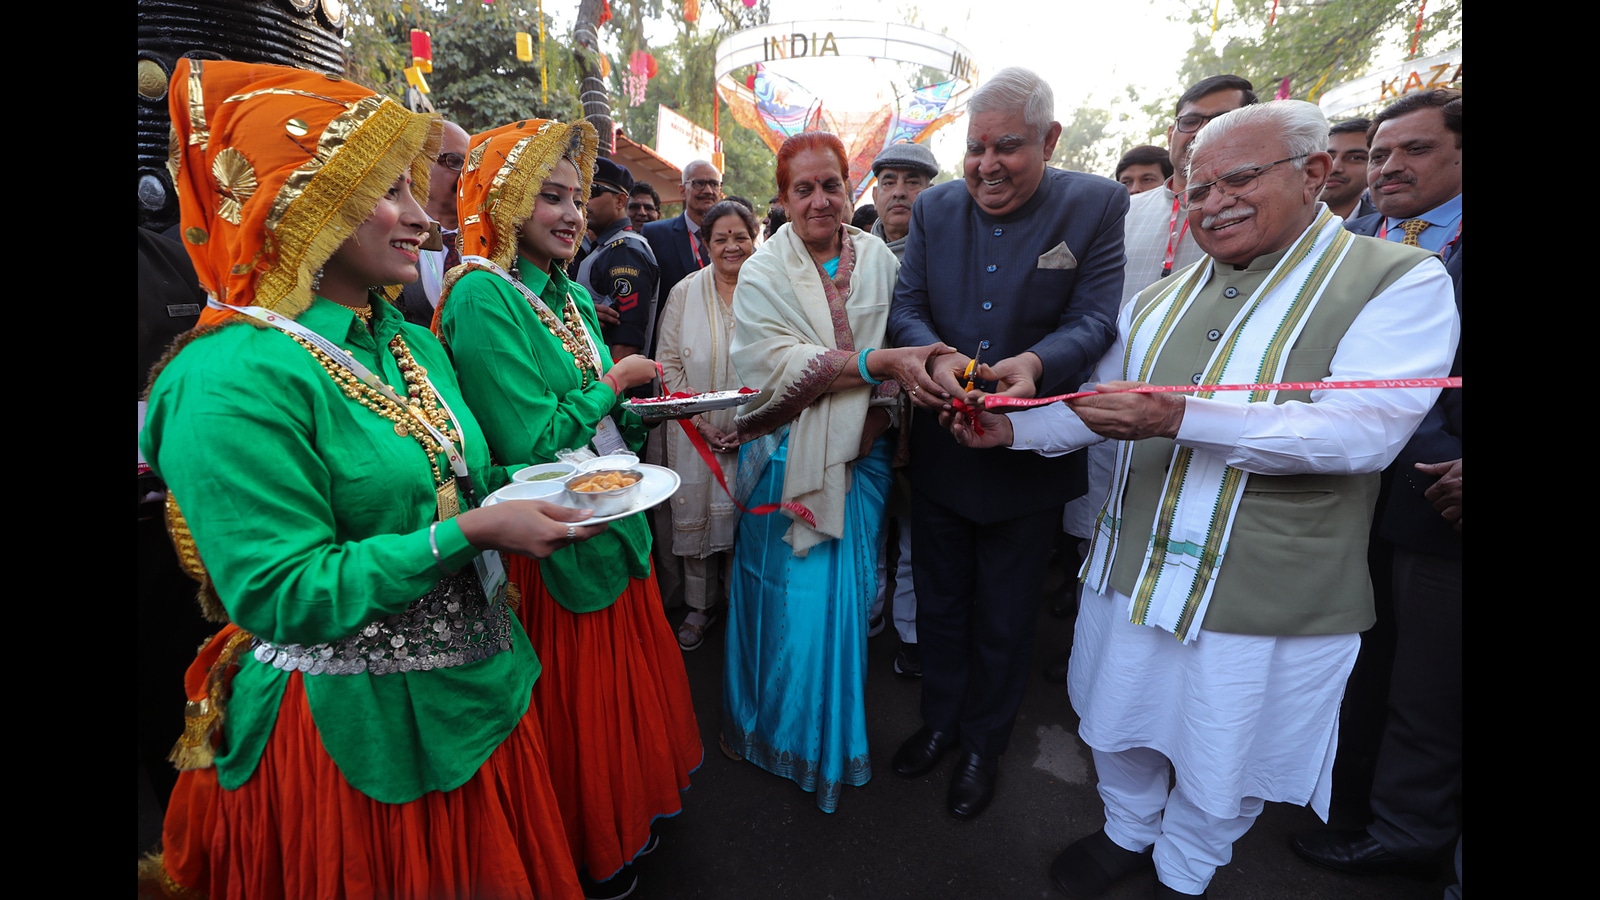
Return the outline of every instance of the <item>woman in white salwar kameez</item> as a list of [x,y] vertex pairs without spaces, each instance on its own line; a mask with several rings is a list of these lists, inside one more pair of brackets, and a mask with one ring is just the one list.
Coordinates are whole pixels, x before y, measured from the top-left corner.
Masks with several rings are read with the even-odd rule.
[[[662,313],[656,360],[662,365],[666,392],[708,392],[741,388],[730,354],[734,326],[733,295],[743,263],[754,251],[754,213],[736,201],[718,201],[706,214],[701,233],[711,255],[711,264],[680,282],[671,290]],[[674,423],[668,423],[664,434],[666,465],[678,473],[683,484],[670,501],[672,525],[670,551],[683,561],[685,603],[691,608],[676,632],[681,649],[691,651],[699,648],[725,605],[739,511],[730,496],[720,488],[687,435]],[[689,421],[714,454],[727,485],[735,483],[739,445],[734,408],[696,414]]]

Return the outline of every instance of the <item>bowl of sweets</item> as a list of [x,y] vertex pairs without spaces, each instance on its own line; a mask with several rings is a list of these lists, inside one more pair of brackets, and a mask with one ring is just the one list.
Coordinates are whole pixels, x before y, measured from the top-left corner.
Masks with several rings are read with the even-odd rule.
[[583,472],[568,479],[565,484],[565,504],[577,508],[592,508],[596,516],[608,516],[623,512],[632,506],[639,487],[645,476],[637,468],[606,468]]

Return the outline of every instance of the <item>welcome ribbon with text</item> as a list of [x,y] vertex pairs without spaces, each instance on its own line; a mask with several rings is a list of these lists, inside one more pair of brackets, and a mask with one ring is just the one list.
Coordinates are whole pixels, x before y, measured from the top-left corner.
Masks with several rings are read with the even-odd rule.
[[[1458,376],[1442,378],[1327,381],[1248,384],[1175,385],[1145,385],[1117,392],[1146,393],[1192,393],[1218,391],[1253,391],[1382,389],[1451,388],[1462,388],[1462,378]],[[1031,408],[1105,392],[1089,390],[1040,398],[1020,398],[992,395],[982,397],[979,402],[984,410]]]

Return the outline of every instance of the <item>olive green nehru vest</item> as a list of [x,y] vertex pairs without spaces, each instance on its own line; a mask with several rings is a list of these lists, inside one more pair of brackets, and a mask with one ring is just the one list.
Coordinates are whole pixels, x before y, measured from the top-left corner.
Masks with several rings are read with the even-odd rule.
[[[1380,479],[1377,473],[1359,476],[1249,474],[1203,628],[1210,631],[1262,635],[1311,635],[1361,632],[1374,623],[1373,596],[1367,563],[1367,542]],[[1327,377],[1339,341],[1367,302],[1429,256],[1401,245],[1357,238],[1288,355],[1283,381],[1315,381]],[[1258,257],[1242,270],[1221,264],[1174,328],[1151,373],[1151,384],[1186,384],[1204,370],[1235,316],[1288,250]],[[1135,443],[1123,506],[1122,528],[1109,585],[1122,594],[1133,596],[1145,554],[1152,534],[1168,467],[1174,455],[1174,440],[1156,437]],[[1137,296],[1135,317],[1170,283],[1164,279]],[[1278,392],[1274,402],[1309,401],[1309,392]],[[1188,278],[1187,269],[1170,278]]]

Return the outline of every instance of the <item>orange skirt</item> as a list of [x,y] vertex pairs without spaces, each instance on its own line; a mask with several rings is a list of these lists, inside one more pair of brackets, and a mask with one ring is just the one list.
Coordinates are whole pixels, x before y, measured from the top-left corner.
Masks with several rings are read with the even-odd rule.
[[549,777],[544,742],[531,708],[468,782],[451,792],[430,792],[407,804],[381,804],[351,787],[324,748],[312,717],[301,675],[294,672],[284,695],[278,718],[255,772],[239,790],[220,789],[214,768],[184,771],[172,795],[164,823],[162,865],[171,882],[214,898],[304,898],[308,900],[473,900],[484,898],[581,899]]
[[681,651],[665,616],[654,576],[632,580],[613,606],[580,615],[563,608],[545,588],[534,560],[511,555],[507,573],[522,591],[521,619],[544,668],[533,690],[534,708],[542,724],[553,783],[575,864],[597,880],[606,880],[634,858],[649,840],[653,820],[681,812],[680,792],[689,786],[689,776],[704,757]]

